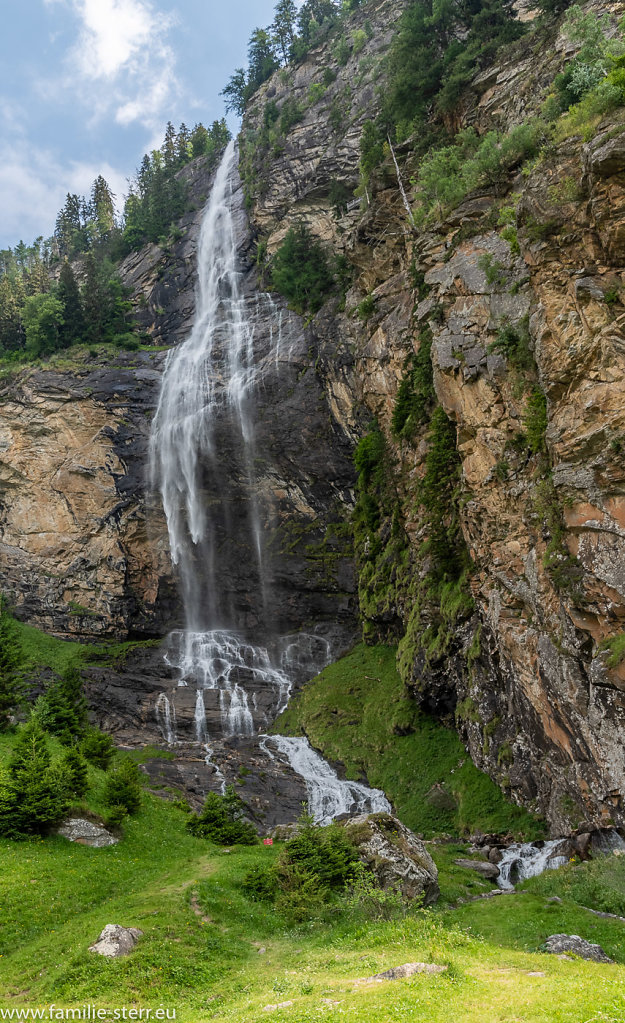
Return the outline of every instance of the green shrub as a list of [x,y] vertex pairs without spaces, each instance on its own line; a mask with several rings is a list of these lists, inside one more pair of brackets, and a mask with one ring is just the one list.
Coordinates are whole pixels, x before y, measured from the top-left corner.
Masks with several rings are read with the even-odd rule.
[[530,340],[529,327],[529,318],[527,316],[514,325],[505,319],[499,327],[496,340],[491,343],[488,348],[489,352],[495,351],[504,355],[510,364],[519,371],[530,371],[534,366],[534,357],[529,345]]
[[275,900],[279,884],[277,871],[275,866],[266,867],[259,864],[252,868],[245,876],[242,883],[242,889],[246,896],[253,901],[267,901],[271,902]]
[[334,281],[324,248],[304,223],[301,222],[290,228],[274,258],[271,275],[273,285],[287,300],[297,312],[317,312],[322,306],[326,296],[332,289]]
[[360,318],[365,324],[373,314],[375,310],[376,301],[374,296],[372,294],[368,294],[359,304],[357,308],[357,313]]
[[527,401],[525,423],[528,446],[532,453],[537,454],[546,450],[545,436],[548,419],[546,397],[542,390],[537,385],[532,391]]
[[294,98],[288,97],[283,104],[280,112],[279,129],[281,135],[286,136],[293,126],[300,122],[304,116],[304,112]]
[[521,162],[537,153],[544,129],[539,121],[518,125],[503,137],[497,131],[490,131],[480,138],[473,127],[460,131],[452,144],[432,150],[422,161],[415,180],[419,203],[415,213],[416,218],[423,223],[452,209],[460,203],[469,192],[481,187],[501,188],[506,181],[511,170]]
[[245,876],[242,887],[248,897],[256,901],[274,901],[277,910],[293,922],[300,922],[321,913],[337,894],[343,894],[347,886],[357,878],[359,864],[357,850],[343,828],[335,824],[325,827],[316,826],[312,818],[306,814],[300,818],[297,834],[285,843],[274,866],[268,868],[256,867]]
[[311,84],[308,91],[308,101],[310,105],[314,105],[322,99],[326,91],[326,86],[321,83],[316,82]]
[[358,473],[361,486],[365,488],[372,482],[379,482],[382,470],[386,446],[381,432],[378,427],[360,439],[354,453],[354,464]]
[[384,160],[384,145],[379,130],[373,122],[369,120],[364,123],[360,141],[360,167],[362,176],[365,182],[368,181],[373,171]]
[[135,814],[139,809],[142,802],[142,793],[141,774],[137,765],[131,758],[126,756],[122,758],[119,764],[107,776],[103,794],[103,802],[109,808],[123,807],[125,814]]
[[258,841],[255,827],[242,817],[246,809],[232,786],[228,786],[223,796],[213,792],[208,793],[200,815],[194,814],[187,823],[187,829],[196,837],[208,839],[219,845],[229,845],[234,844],[253,845]]
[[83,756],[96,767],[106,770],[115,752],[114,746],[112,740],[109,736],[95,728],[89,728],[85,733],[80,743],[79,749]]
[[411,438],[417,428],[426,422],[428,411],[435,398],[431,356],[432,336],[429,331],[421,335],[419,347],[417,353],[408,357],[404,365],[404,373],[398,391],[391,422],[391,428],[396,437]]
[[356,55],[360,53],[365,47],[367,40],[367,35],[364,29],[358,29],[352,34],[353,53]]

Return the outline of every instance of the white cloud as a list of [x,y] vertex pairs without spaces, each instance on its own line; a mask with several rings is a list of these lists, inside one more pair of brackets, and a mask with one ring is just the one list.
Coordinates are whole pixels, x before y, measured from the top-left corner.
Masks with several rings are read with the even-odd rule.
[[167,41],[167,35],[174,22],[171,16],[158,11],[149,0],[43,0],[47,6],[62,4],[71,8],[79,21],[78,37],[66,56],[67,72],[61,83],[42,82],[42,91],[49,98],[56,93],[71,91],[77,99],[89,108],[92,121],[112,114],[117,123],[125,125],[138,122],[152,131],[168,117],[168,106],[180,90],[176,69],[175,53]]
[[92,183],[99,173],[105,177],[118,199],[118,207],[127,189],[126,177],[108,164],[98,166],[85,162],[71,161],[64,166],[52,153],[45,151],[34,151],[25,144],[14,144],[0,146],[0,208],[3,212],[2,221],[2,234],[6,244],[13,244],[21,238],[29,243],[38,235],[48,236],[53,232],[56,215],[63,206],[67,191],[89,195]]

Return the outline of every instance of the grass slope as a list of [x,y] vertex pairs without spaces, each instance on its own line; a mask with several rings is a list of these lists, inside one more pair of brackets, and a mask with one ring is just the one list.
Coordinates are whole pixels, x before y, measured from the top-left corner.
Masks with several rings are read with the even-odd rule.
[[59,639],[25,623],[16,620],[15,624],[20,645],[23,668],[27,671],[39,668],[49,668],[58,675],[62,675],[71,668],[79,668],[87,664],[102,661],[121,662],[127,654],[137,647],[147,647],[159,645],[160,640],[131,641],[115,643],[89,644]]
[[[398,1023],[407,1019],[430,1023],[502,1021],[577,1023],[585,1018],[617,1023],[625,1013],[625,967],[560,960],[537,951],[546,934],[557,930],[580,933],[601,943],[624,963],[625,924],[591,917],[572,903],[547,904],[541,895],[506,896],[464,906],[459,911],[421,912],[391,921],[370,921],[351,913],[290,929],[274,910],[246,900],[239,883],[252,865],[273,859],[277,847],[219,849],[186,833],[183,812],[147,795],[142,812],[127,825],[124,840],[115,848],[94,850],[53,838],[22,843],[0,840],[2,926],[0,941],[0,1004],[4,1008],[45,1006],[53,1002],[65,1008],[91,1003],[98,1007],[175,1008],[178,1020],[199,1023],[204,1020],[249,1021],[265,1017],[264,1006],[292,1002],[267,1017],[279,1021],[348,1021],[352,1023]],[[145,933],[135,951],[124,960],[106,961],[87,950],[106,922],[140,927]],[[447,964],[447,974],[376,985],[358,985],[357,980],[409,960]]]
[[460,835],[476,829],[499,832],[513,831],[528,838],[541,837],[542,823],[522,809],[507,803],[497,786],[473,765],[456,733],[419,712],[396,671],[394,647],[359,645],[347,656],[327,668],[307,685],[292,701],[273,727],[277,733],[307,735],[312,744],[329,760],[343,762],[348,778],[358,779],[365,775],[371,785],[383,789],[392,801],[397,813],[407,826],[427,836],[447,832]]

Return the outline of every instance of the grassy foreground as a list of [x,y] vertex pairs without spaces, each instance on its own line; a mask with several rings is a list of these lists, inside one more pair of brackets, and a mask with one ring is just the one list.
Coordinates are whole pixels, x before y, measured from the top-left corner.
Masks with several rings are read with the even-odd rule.
[[[591,1019],[614,1023],[625,1018],[625,967],[562,960],[537,951],[547,935],[559,931],[579,933],[602,944],[621,963],[625,963],[625,923],[593,917],[569,898],[550,904],[542,894],[520,894],[466,904],[456,911],[445,907],[388,921],[364,919],[356,910],[292,928],[271,909],[246,899],[239,885],[248,868],[276,856],[276,847],[219,849],[186,833],[184,812],[147,795],[141,813],[127,824],[125,837],[117,847],[98,850],[72,845],[58,838],[21,843],[0,840],[0,903],[3,909],[0,936],[0,1005],[4,1008],[32,1008],[53,1003],[68,1008],[90,1003],[102,1008],[169,1008],[182,1021],[274,1019],[288,1021],[425,1021],[429,1023],[514,1021],[572,1023]],[[126,959],[108,962],[87,950],[107,922],[142,928],[145,937]],[[449,967],[445,974],[377,984],[358,983],[373,973],[410,961],[435,962]],[[441,846],[441,866],[450,874],[450,858]],[[293,1003],[268,1013],[264,1006]]]
[[505,832],[509,830],[529,839],[541,837],[543,830],[541,822],[522,809],[507,803],[497,786],[474,766],[456,733],[418,711],[415,703],[408,695],[396,669],[394,647],[371,647],[361,644],[345,657],[331,665],[302,689],[274,725],[276,733],[306,734],[310,741],[327,759],[344,763],[348,779],[359,779],[365,776],[370,784],[385,791],[403,822],[412,829],[427,836],[444,833],[460,834],[479,829],[485,832]]

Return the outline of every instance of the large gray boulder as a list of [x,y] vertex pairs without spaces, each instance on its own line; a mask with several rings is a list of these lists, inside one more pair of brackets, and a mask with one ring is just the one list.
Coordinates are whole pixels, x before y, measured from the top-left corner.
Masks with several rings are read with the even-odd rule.
[[438,875],[437,868],[422,841],[396,818],[389,814],[379,813],[358,815],[341,822],[347,833],[357,846],[360,860],[373,871],[380,885],[386,890],[395,889],[406,899],[422,899],[424,905],[435,903],[439,896]]
[[120,925],[108,924],[101,932],[98,939],[88,950],[110,958],[115,958],[127,955],[132,951],[143,932],[136,928],[126,928]]
[[117,844],[118,840],[102,826],[81,818],[70,818],[57,829],[57,834],[75,843],[96,848],[111,846]]
[[546,952],[561,955],[573,954],[581,958],[599,963],[611,963],[615,962],[605,952],[600,945],[591,943],[577,935],[555,934],[548,937],[545,943]]

